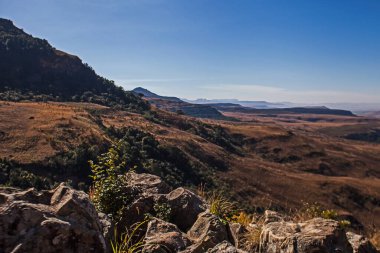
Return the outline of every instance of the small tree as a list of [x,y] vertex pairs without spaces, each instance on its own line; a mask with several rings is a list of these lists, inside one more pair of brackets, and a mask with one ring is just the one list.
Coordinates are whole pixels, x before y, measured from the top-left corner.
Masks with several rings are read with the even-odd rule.
[[132,194],[133,189],[125,187],[128,186],[126,182],[127,178],[126,172],[128,172],[128,168],[125,159],[120,156],[118,144],[117,146],[112,147],[105,153],[98,156],[97,163],[90,161],[90,165],[93,173],[91,177],[93,180],[93,186],[90,193],[91,198],[95,205],[98,211],[111,215],[115,221],[121,214],[122,210],[128,203]]

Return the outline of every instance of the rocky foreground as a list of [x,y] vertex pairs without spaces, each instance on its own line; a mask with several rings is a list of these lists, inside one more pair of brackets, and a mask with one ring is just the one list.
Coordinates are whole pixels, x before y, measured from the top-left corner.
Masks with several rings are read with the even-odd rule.
[[[156,176],[145,174],[131,174],[128,180],[128,186],[136,193],[130,205],[123,208],[123,216],[117,224],[113,224],[107,215],[98,213],[86,193],[75,190],[62,184],[52,191],[38,191],[31,189],[23,191],[12,188],[0,188],[0,252],[41,252],[112,252],[110,242],[114,240],[114,228],[123,229],[129,228],[135,223],[146,219],[146,214],[150,214],[149,218],[139,231],[143,243],[140,248],[144,252],[177,252],[190,253],[213,252],[226,252],[230,253],[247,252],[274,253],[280,252],[291,253],[326,253],[345,252],[371,253],[377,251],[366,238],[344,230],[337,221],[317,218],[301,223],[287,221],[278,213],[271,211],[266,211],[265,220],[261,228],[259,243],[256,248],[247,249],[241,241],[248,240],[243,235],[252,227],[256,227],[254,222],[246,227],[236,223],[228,223],[210,213],[208,204],[201,198],[192,192],[183,188],[172,190]],[[170,211],[166,221],[154,216],[163,216],[157,210],[157,204],[164,206]]]

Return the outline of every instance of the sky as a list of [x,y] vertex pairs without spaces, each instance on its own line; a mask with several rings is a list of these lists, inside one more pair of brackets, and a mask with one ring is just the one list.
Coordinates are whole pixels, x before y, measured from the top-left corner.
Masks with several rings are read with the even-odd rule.
[[47,39],[54,47],[78,56],[92,67],[101,75],[128,89],[141,86],[159,94],[191,99],[199,98],[218,99],[236,98],[243,100],[263,100],[275,102],[318,103],[348,102],[363,103],[380,103],[380,0],[191,0],[0,0],[0,17],[11,19],[15,24],[34,36]]

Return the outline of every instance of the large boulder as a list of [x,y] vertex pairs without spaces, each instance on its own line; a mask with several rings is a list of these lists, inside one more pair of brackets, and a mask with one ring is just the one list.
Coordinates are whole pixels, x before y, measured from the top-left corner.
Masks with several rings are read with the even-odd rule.
[[[352,253],[353,251],[352,247],[347,238],[344,230],[339,225],[337,221],[319,218],[317,218],[301,223],[288,222],[281,220],[267,223],[263,226],[260,241],[260,252],[265,253],[276,253],[280,252],[293,253],[338,253],[336,252]],[[271,219],[267,218],[269,222]]]
[[220,243],[224,241],[229,241],[228,231],[227,230],[227,226],[216,216],[208,212],[204,212],[199,215],[198,218],[187,234],[194,244],[184,251],[188,253],[201,253],[205,252],[209,249],[213,248]]
[[230,234],[234,244],[234,246],[239,248],[242,246],[244,246],[246,240],[246,235],[248,232],[248,231],[242,224],[238,223],[229,223],[229,226]]
[[205,211],[207,207],[206,203],[198,196],[192,192],[183,188],[177,188],[166,195],[166,202],[170,205],[171,211],[171,217],[170,221],[175,224],[183,231],[187,231],[194,223],[197,219],[199,214]]
[[132,187],[138,189],[141,194],[146,196],[150,196],[156,194],[165,194],[169,193],[171,189],[170,188],[160,177],[154,175],[143,173],[139,174],[132,172],[126,174],[128,187]]
[[124,206],[121,218],[118,222],[117,227],[118,231],[123,231],[137,223],[142,222],[145,218],[145,214],[154,214],[154,205],[158,199],[164,198],[165,194],[170,193],[170,187],[157,176],[145,173],[139,174],[132,172],[130,172],[125,175],[126,177],[126,184],[125,186],[126,194],[130,194],[130,204]]
[[98,215],[87,194],[81,191],[76,191],[62,184],[53,190],[38,192],[33,189],[22,191],[11,188],[0,188],[0,249],[4,252],[32,252],[40,253],[49,252],[65,252],[69,253],[80,252],[106,252],[106,243],[102,233],[102,225],[99,220]]
[[149,221],[145,238],[145,245],[143,249],[143,253],[149,253],[172,252],[178,252],[181,250],[183,250],[191,244],[190,240],[187,237],[187,235],[181,232],[176,225],[166,222],[160,219],[155,218]]

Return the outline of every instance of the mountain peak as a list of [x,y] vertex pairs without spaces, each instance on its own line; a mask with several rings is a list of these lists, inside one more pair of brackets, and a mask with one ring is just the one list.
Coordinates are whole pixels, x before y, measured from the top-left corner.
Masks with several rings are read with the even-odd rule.
[[0,35],[3,36],[4,36],[4,32],[6,34],[15,36],[16,35],[27,35],[23,30],[15,26],[13,22],[12,21],[8,19],[0,18]]
[[0,26],[13,27],[15,27],[12,21],[8,19],[2,18],[0,18]]
[[136,94],[141,94],[145,97],[150,98],[159,98],[160,96],[150,91],[149,90],[142,87],[137,87],[131,91],[135,93]]

